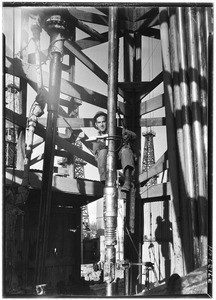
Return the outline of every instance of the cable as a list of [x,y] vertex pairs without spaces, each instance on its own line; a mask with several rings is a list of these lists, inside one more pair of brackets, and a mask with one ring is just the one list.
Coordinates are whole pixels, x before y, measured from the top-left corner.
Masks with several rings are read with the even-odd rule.
[[131,236],[129,231],[126,225],[125,228],[130,239],[132,244],[139,259],[142,261],[142,256],[141,258],[136,247]]

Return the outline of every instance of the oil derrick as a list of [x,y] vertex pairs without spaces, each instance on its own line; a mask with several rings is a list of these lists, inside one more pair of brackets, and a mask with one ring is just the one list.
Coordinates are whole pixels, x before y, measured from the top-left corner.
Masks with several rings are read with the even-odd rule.
[[[145,138],[144,151],[142,165],[142,172],[147,172],[155,163],[154,145],[153,141],[153,137],[155,137],[155,131],[154,133],[151,129],[149,132],[142,133]],[[157,183],[157,177],[155,176],[153,176],[147,183],[146,185],[149,186],[153,185]]]
[[[5,147],[5,152],[6,166],[15,167],[16,165],[16,148],[18,136],[18,132],[17,127],[14,126],[8,122],[7,121],[5,128],[5,142],[6,140]],[[17,85],[12,83],[7,85],[6,90],[6,107],[17,113],[19,113],[20,108],[19,101],[19,89]]]

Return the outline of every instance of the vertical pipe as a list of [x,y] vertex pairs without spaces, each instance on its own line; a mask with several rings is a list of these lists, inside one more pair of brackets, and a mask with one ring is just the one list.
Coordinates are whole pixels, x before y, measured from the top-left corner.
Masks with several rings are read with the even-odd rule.
[[115,250],[116,240],[117,212],[117,201],[118,195],[116,185],[116,172],[115,149],[115,141],[112,137],[116,135],[116,117],[117,95],[118,67],[118,48],[117,25],[118,20],[117,13],[117,7],[109,7],[109,33],[108,56],[108,101],[107,106],[108,112],[107,123],[109,140],[108,141],[108,148],[106,174],[106,181],[104,191],[104,212],[105,234],[106,256],[104,267],[104,278],[106,282],[106,295],[111,297],[114,293],[115,283],[114,284],[115,276],[115,272],[116,254]]
[[55,19],[52,24],[52,16],[49,21],[49,24],[51,32],[51,57],[50,68],[49,91],[49,95],[48,112],[46,134],[45,143],[44,158],[43,171],[40,202],[39,215],[38,233],[37,240],[36,257],[35,280],[35,284],[44,284],[46,279],[45,274],[45,266],[46,260],[48,239],[51,204],[52,184],[55,143],[55,141],[57,130],[57,121],[60,92],[61,74],[62,64],[61,62],[63,50],[63,40],[61,35],[55,28]]
[[195,181],[193,165],[193,158],[191,124],[191,113],[189,93],[188,76],[188,70],[186,52],[187,51],[185,42],[186,38],[184,12],[184,8],[180,7],[177,10],[177,17],[179,37],[179,55],[180,67],[179,71],[180,81],[181,99],[182,115],[183,133],[184,141],[185,170],[186,170],[184,179],[186,190],[186,198],[188,202],[187,204],[189,208],[189,217],[191,232],[192,236],[191,237],[193,244],[193,251],[194,257],[192,262],[187,265],[187,272],[191,271],[198,266],[198,256],[199,258],[198,250],[199,252],[197,225],[197,207],[195,199]]
[[180,85],[180,73],[181,71],[179,67],[179,56],[180,48],[178,52],[178,44],[177,25],[176,12],[177,8],[170,8],[170,38],[171,60],[172,65],[173,85],[174,107],[174,111],[177,136],[179,173],[180,197],[181,195],[180,207],[180,211],[182,222],[182,235],[185,261],[187,270],[193,271],[193,267],[191,265],[193,261],[193,239],[190,219],[190,212],[189,205],[187,197],[186,186],[186,179],[188,170],[185,164],[184,143],[183,129],[182,112],[181,98]]
[[188,50],[188,60],[190,87],[190,93],[192,109],[192,127],[193,139],[194,161],[196,181],[196,198],[198,202],[199,224],[200,250],[200,262],[201,266],[207,263],[207,209],[206,186],[205,170],[204,155],[204,150],[202,137],[201,116],[201,108],[199,84],[198,71],[198,52],[197,54],[198,47],[197,43],[196,18],[196,8],[188,7],[186,10],[187,38]]
[[[134,176],[135,184],[135,189],[136,189],[134,197],[135,219],[135,226],[134,241],[137,247],[138,253],[138,257],[136,256],[134,260],[136,262],[142,263],[142,246],[143,242],[141,237],[143,237],[143,203],[140,198],[139,179],[139,175],[141,172],[141,131],[139,114],[140,108],[140,102],[136,95],[135,97],[136,105],[133,105],[134,114],[131,126],[132,129],[136,134],[138,138],[134,141],[134,145],[135,153],[137,158],[137,162],[135,168]],[[135,51],[134,63],[133,82],[141,82],[142,78],[142,51],[141,53],[142,47],[142,37],[140,33],[135,33],[134,36],[135,47],[134,51]],[[142,283],[142,267],[141,263],[138,267],[131,270],[132,274],[133,285],[138,284],[137,283],[135,278],[139,277],[139,283]],[[134,286],[133,286],[132,291],[134,291]]]
[[198,7],[197,10],[197,20],[196,24],[197,28],[198,52],[199,74],[199,76],[200,96],[201,106],[201,115],[202,127],[203,137],[204,159],[204,164],[206,173],[205,175],[207,181],[208,171],[207,167],[208,165],[208,154],[207,156],[208,148],[208,137],[207,116],[207,55],[205,42],[206,42],[204,29],[203,25],[205,21],[205,19],[204,12],[202,8]]
[[174,244],[175,258],[176,271],[180,276],[185,274],[184,265],[184,260],[182,251],[181,230],[179,219],[180,216],[179,207],[180,196],[179,189],[178,169],[176,153],[177,153],[176,145],[175,126],[174,120],[173,101],[172,81],[171,72],[170,57],[169,38],[168,19],[168,15],[167,8],[163,7],[159,7],[160,29],[161,36],[162,56],[163,67],[164,85],[165,105],[166,117],[166,124],[168,144],[168,153],[170,177],[172,192],[173,199],[172,200],[172,214],[173,220],[172,224],[175,235],[173,237]]

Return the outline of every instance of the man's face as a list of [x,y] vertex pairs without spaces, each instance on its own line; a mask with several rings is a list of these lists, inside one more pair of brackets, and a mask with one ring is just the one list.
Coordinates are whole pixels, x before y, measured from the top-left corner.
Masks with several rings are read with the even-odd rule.
[[105,133],[107,128],[106,129],[107,125],[106,118],[105,116],[99,116],[96,120],[95,127],[96,125],[96,127],[99,131],[100,132],[104,134]]

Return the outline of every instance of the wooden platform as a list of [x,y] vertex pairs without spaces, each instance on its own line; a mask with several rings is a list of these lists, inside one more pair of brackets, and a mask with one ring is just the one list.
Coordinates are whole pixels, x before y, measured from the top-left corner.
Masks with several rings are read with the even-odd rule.
[[[72,179],[68,177],[60,176],[54,173],[52,183],[52,192],[57,198],[61,198],[65,205],[72,204],[72,201],[76,203],[77,202],[81,205],[97,200],[103,196],[103,185],[98,181],[94,181],[82,179]],[[41,184],[42,178],[42,172],[38,171],[30,171],[29,175],[30,189],[30,194],[40,195]],[[15,174],[13,176],[13,172],[12,168],[7,168],[5,176],[5,185],[11,185],[13,181],[14,184],[21,185],[23,176],[23,171],[19,170],[15,170]],[[72,197],[72,195],[75,196],[77,197]]]

